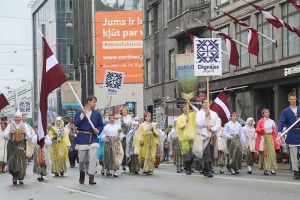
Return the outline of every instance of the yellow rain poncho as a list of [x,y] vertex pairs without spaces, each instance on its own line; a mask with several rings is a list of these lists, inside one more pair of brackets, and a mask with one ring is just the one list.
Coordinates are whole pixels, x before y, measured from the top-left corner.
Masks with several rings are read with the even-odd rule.
[[187,115],[187,113],[184,113],[178,117],[177,121],[176,130],[177,135],[178,133],[179,140],[181,144],[181,154],[184,155],[188,152],[190,151],[190,150],[193,146],[193,144],[196,132],[195,113],[196,112],[190,112],[188,115],[189,119],[189,121],[190,122],[186,123]]
[[50,153],[52,164],[52,168],[51,172],[54,173],[63,173],[67,171],[67,169],[66,165],[68,161],[68,146],[70,146],[70,142],[67,130],[64,129],[64,124],[63,120],[59,120],[61,124],[59,128],[57,121],[56,121],[54,126],[50,129],[48,134],[51,139],[52,139],[52,143],[50,151]]
[[[157,132],[155,126],[149,122],[142,122],[144,123],[140,124],[135,134],[133,142],[133,146],[137,148],[138,148],[139,152],[138,156],[140,165],[141,166],[143,167],[143,172],[146,173],[150,172],[149,173],[153,172],[154,167],[154,163],[156,156],[156,146],[158,142],[157,137]],[[143,144],[145,145],[141,145],[141,142],[145,143]]]

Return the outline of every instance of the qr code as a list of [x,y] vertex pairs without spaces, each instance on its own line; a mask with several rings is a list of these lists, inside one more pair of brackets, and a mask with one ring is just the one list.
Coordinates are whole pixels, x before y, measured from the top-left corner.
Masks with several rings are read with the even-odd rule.
[[30,101],[21,101],[20,104],[20,108],[19,109],[21,113],[23,113],[30,112],[31,108],[30,110]]
[[107,72],[106,80],[105,83],[105,87],[119,89],[121,89],[122,84],[123,74],[119,73],[111,72]]
[[220,62],[220,58],[219,45],[218,40],[214,40],[210,39],[208,40],[200,40],[198,44],[197,45],[197,59],[199,63],[201,62],[205,63]]

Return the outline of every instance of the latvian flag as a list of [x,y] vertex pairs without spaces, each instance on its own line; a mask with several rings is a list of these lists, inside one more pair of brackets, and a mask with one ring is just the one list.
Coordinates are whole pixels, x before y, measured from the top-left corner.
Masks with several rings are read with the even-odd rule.
[[265,19],[275,27],[278,28],[282,28],[280,27],[284,26],[290,31],[296,33],[300,38],[300,30],[292,26],[285,22],[281,19],[280,19],[273,15],[269,12],[263,8],[259,6],[255,5],[251,3],[248,3],[258,10],[264,15]]
[[300,11],[300,5],[298,4],[297,3],[295,0],[287,0],[294,5],[294,6],[298,11],[299,13]]
[[1,110],[7,106],[9,105],[9,103],[3,93],[0,91],[0,110]]
[[229,64],[239,67],[239,55],[236,46],[235,42],[233,41],[231,37],[226,34],[222,32],[217,30],[210,26],[207,26],[208,29],[214,33],[223,37],[225,41],[226,46],[228,54],[229,54]]
[[44,46],[43,65],[42,76],[40,94],[40,105],[38,121],[38,134],[39,144],[40,144],[42,148],[44,144],[44,136],[48,133],[46,132],[47,122],[48,100],[48,95],[54,90],[60,86],[65,82],[68,81],[68,80],[63,71],[61,67],[49,46],[45,38],[43,38],[42,37]]
[[248,31],[248,52],[251,54],[258,56],[259,48],[259,43],[257,30],[256,30],[252,28],[246,23],[241,21],[229,14],[225,12],[224,14],[242,26],[247,27]]
[[222,91],[214,101],[211,105],[210,108],[211,110],[216,112],[221,120],[222,122],[222,127],[229,121],[230,115],[229,106],[227,100],[226,95],[224,91]]

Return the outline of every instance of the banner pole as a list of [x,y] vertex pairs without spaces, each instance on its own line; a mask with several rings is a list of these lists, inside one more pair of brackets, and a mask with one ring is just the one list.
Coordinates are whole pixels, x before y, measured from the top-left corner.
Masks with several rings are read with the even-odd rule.
[[[82,109],[83,107],[83,106],[77,95],[72,86],[70,82],[68,80],[68,84],[72,91],[75,96],[76,100],[77,100],[81,107]],[[86,116],[93,129],[95,129],[95,127],[92,122],[91,123],[90,117],[86,112],[85,114]]]

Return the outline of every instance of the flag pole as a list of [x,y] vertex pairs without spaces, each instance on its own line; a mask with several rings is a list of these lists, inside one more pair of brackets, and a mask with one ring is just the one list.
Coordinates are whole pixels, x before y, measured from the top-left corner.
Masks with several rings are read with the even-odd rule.
[[[68,80],[68,84],[72,91],[75,96],[76,100],[77,100],[81,107],[82,109],[83,107],[83,106],[77,95],[70,82]],[[95,129],[95,127],[92,122],[91,123],[90,116],[86,113],[84,114],[88,117],[87,118],[93,129]]]
[[[182,29],[178,27],[176,27],[177,29],[181,31],[185,32],[189,33],[186,31],[185,31]],[[221,50],[222,52],[223,53],[227,55],[229,54],[225,51]],[[196,37],[196,36],[195,35],[195,37]]]
[[[242,46],[248,49],[248,46],[240,42],[239,41],[232,38],[232,42],[233,41]],[[209,26],[199,20],[197,19],[194,20],[197,21],[201,24],[205,26]]]
[[290,127],[277,137],[277,141],[278,140],[282,137],[291,129],[300,121],[300,117],[298,120],[293,123]]
[[109,109],[109,114],[111,114],[111,106],[112,100],[112,96],[110,96],[109,106],[108,111]]

